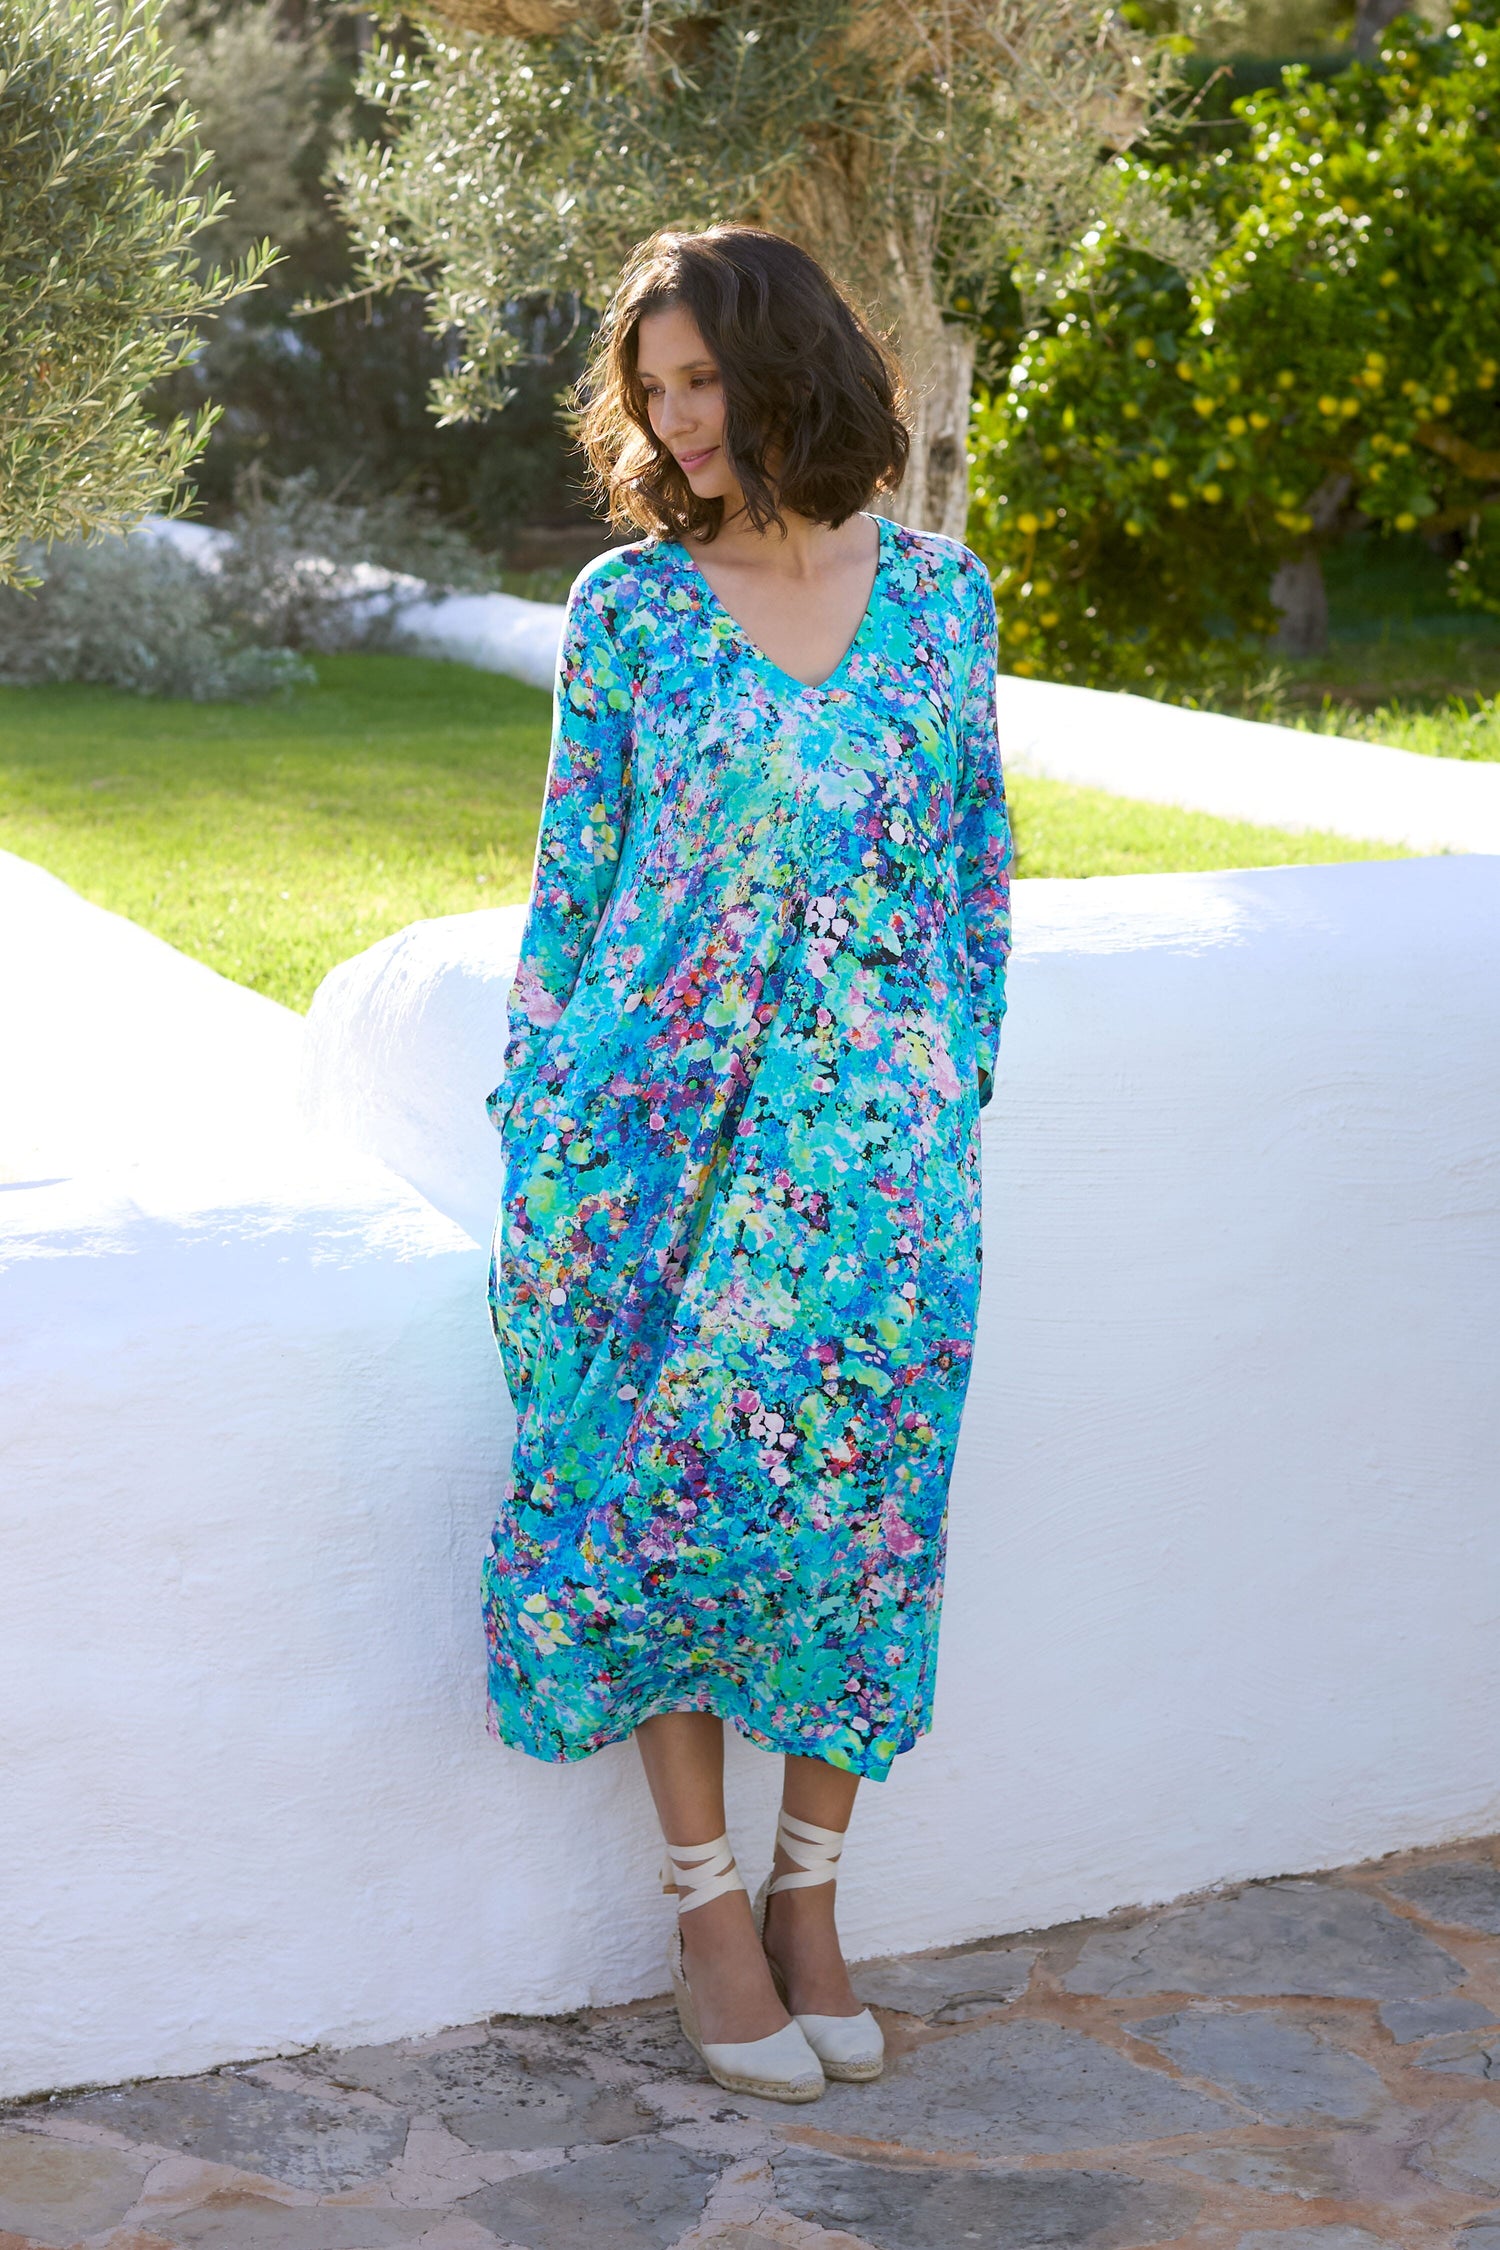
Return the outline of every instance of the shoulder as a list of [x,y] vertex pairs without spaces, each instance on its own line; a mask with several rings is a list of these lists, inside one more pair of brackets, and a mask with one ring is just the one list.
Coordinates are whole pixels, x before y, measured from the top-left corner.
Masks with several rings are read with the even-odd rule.
[[655,605],[672,574],[678,550],[669,542],[649,539],[606,550],[587,564],[575,579],[567,600],[568,621],[577,629],[600,629],[614,637],[627,631],[632,620]]
[[914,597],[954,605],[983,622],[993,617],[994,607],[989,573],[982,560],[961,542],[940,533],[921,531],[891,522],[889,532],[896,573]]

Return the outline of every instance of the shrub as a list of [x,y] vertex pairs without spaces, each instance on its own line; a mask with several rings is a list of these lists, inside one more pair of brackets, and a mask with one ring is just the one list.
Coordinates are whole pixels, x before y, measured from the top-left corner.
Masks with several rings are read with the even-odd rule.
[[1292,570],[1314,602],[1321,587],[1318,552],[1358,511],[1384,531],[1461,534],[1450,586],[1456,600],[1500,609],[1500,292],[1494,254],[1500,218],[1500,0],[1459,0],[1463,12],[1444,35],[1406,21],[1391,27],[1379,58],[1320,85],[1289,69],[1280,91],[1236,102],[1245,140],[1178,180],[1184,204],[1212,199],[1223,234],[1212,264],[1188,282],[1098,231],[1059,293],[1047,325],[1026,336],[1005,388],[980,401],[973,426],[977,467],[971,540],[994,568],[1014,670],[1085,680],[1193,679],[1275,624],[1272,574]]
[[112,686],[136,693],[205,701],[248,699],[284,691],[312,677],[309,667],[287,649],[249,645],[219,616],[213,575],[157,539],[115,537],[90,545],[58,545],[41,561],[42,581],[35,591],[0,586],[0,678],[9,683],[78,682]]
[[297,652],[331,653],[384,646],[403,608],[433,592],[492,584],[489,567],[461,536],[397,498],[353,506],[321,495],[308,477],[271,486],[252,480],[231,528],[205,558],[188,557],[159,534],[56,547],[35,559],[38,589],[0,588],[0,679],[17,684],[69,681],[111,685],[142,694],[207,700],[242,699],[284,691],[314,676]]
[[330,653],[384,645],[402,609],[432,592],[485,589],[497,583],[492,568],[459,532],[437,521],[399,495],[352,503],[321,494],[310,473],[271,482],[253,475],[241,481],[236,509],[216,572],[218,613],[244,637],[260,643]]

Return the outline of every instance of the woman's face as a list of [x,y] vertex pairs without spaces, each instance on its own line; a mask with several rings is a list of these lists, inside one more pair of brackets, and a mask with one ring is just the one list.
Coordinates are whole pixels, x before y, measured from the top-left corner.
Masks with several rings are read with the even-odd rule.
[[726,407],[718,368],[690,311],[675,305],[643,315],[637,327],[637,371],[654,434],[675,457],[696,497],[736,502],[740,489],[725,456],[722,440]]

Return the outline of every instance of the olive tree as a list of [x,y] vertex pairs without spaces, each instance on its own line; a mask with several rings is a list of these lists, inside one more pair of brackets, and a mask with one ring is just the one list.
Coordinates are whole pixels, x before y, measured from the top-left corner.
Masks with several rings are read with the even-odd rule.
[[[1205,228],[1178,215],[1123,152],[1171,111],[1180,38],[1136,28],[1100,0],[430,0],[421,44],[389,40],[372,51],[362,91],[389,111],[397,132],[385,146],[348,146],[335,166],[335,187],[372,287],[415,286],[428,293],[434,329],[451,340],[450,365],[435,389],[440,416],[460,419],[501,405],[518,351],[514,305],[539,297],[599,309],[628,248],[659,227],[742,219],[784,230],[820,257],[900,349],[911,377],[917,419],[911,474],[892,504],[916,524],[962,536],[967,508],[966,436],[979,314],[1010,275],[1035,290],[1068,242],[1105,218],[1119,237],[1191,266],[1205,253]],[[1184,0],[1193,21],[1210,5]]]
[[222,206],[198,184],[209,159],[195,148],[193,115],[175,98],[176,73],[150,0],[0,0],[0,585],[29,582],[25,553],[34,546],[128,526],[150,509],[180,505],[181,478],[206,441],[212,409],[159,426],[142,404],[151,386],[198,350],[200,319],[258,280],[274,253],[262,243],[232,270],[202,269],[192,239]]

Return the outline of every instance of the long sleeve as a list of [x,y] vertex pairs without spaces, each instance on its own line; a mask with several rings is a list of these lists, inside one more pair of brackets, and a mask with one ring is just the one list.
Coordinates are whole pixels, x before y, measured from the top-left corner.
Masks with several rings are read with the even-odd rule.
[[501,1123],[538,1060],[545,1036],[561,1019],[613,889],[628,819],[631,787],[632,703],[629,678],[611,636],[603,605],[607,592],[592,572],[575,585],[569,599],[558,660],[550,754],[527,921],[509,1004],[503,1083],[489,1099],[491,1116]]
[[1006,967],[1011,944],[1010,871],[1014,854],[999,752],[996,700],[998,634],[994,601],[987,574],[976,560],[969,574],[975,597],[969,672],[959,718],[959,774],[954,806],[953,837],[963,909],[971,1010],[975,1029],[981,1109],[990,1101],[1006,999]]

